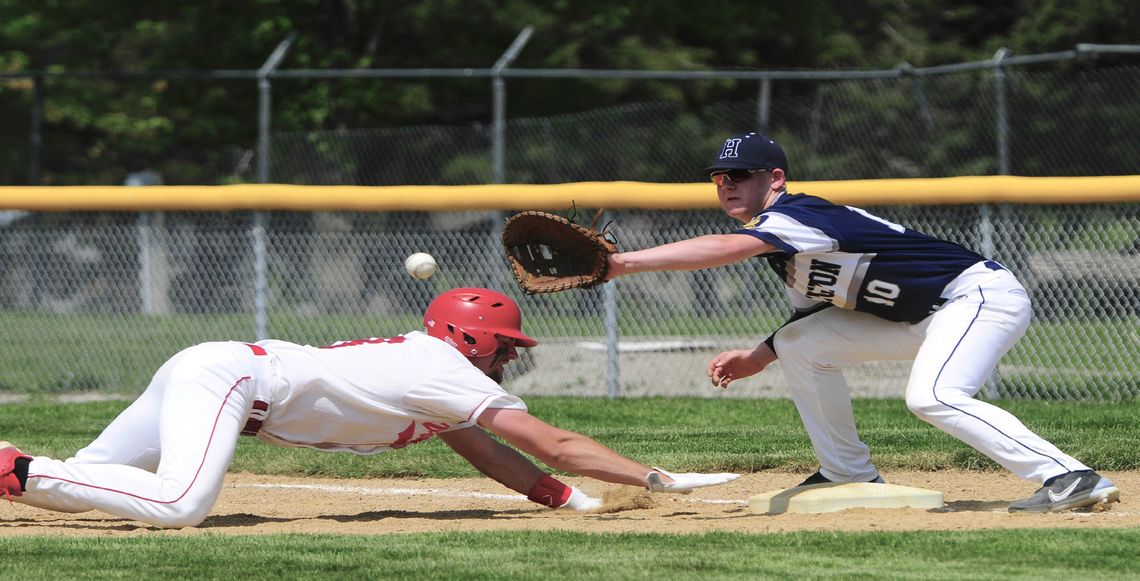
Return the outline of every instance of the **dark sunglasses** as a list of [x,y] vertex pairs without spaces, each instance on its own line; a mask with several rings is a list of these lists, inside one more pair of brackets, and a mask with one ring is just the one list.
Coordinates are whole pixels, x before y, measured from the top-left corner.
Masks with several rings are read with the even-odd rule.
[[756,173],[771,171],[772,170],[750,169],[735,169],[721,172],[713,172],[710,176],[711,181],[718,186],[723,186],[726,180],[734,184],[740,183],[748,180]]

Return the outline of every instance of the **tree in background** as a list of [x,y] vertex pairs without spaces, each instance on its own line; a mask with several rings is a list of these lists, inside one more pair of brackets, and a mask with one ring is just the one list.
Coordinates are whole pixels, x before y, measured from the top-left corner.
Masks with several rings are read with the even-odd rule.
[[[371,0],[127,3],[122,1],[0,0],[0,72],[40,72],[256,69],[288,33],[298,34],[282,68],[489,68],[525,26],[536,29],[515,67],[674,70],[745,69],[891,68],[903,62],[925,66],[989,58],[999,46],[1021,53],[1069,50],[1078,42],[1131,43],[1140,17],[1140,4],[1123,0],[1025,0],[1009,3],[939,0],[809,0],[756,4],[715,0],[695,5],[683,1],[520,0],[429,0],[413,3]],[[256,139],[256,84],[252,81],[170,78],[161,79],[51,77],[43,82],[44,145],[38,184],[120,183],[127,173],[148,167],[160,170],[168,183],[214,183],[218,175],[241,174],[242,155]],[[491,86],[466,80],[402,80],[275,81],[273,129],[277,132],[440,125],[485,125],[489,120]],[[685,84],[626,80],[518,81],[511,82],[511,116],[549,116],[645,101],[681,103],[700,110],[722,102],[755,98],[755,84],[718,81]],[[0,77],[0,115],[6,126],[0,137],[0,184],[28,183],[33,81]],[[783,98],[802,98],[789,84]],[[669,132],[686,134],[680,125]]]

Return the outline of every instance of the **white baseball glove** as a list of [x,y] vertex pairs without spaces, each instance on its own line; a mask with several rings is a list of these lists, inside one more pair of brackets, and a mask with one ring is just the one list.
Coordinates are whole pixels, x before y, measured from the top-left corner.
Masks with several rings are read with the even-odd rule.
[[[658,492],[688,494],[697,488],[724,484],[738,478],[740,474],[730,473],[717,473],[713,474],[699,473],[673,473],[655,467],[647,476],[647,489],[651,492]],[[662,474],[674,480],[668,483],[663,482],[661,478]]]

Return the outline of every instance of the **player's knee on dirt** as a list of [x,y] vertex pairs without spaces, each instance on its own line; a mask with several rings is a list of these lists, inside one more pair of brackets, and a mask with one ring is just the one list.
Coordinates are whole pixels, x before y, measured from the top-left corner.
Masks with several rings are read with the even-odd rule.
[[187,491],[179,496],[172,494],[166,498],[178,498],[172,501],[153,503],[151,523],[167,528],[178,528],[193,527],[202,523],[210,513],[220,493],[220,489],[202,485],[192,487],[188,490],[182,485],[175,485],[171,489]]
[[155,517],[153,524],[167,528],[175,529],[196,526],[202,523],[210,513],[212,505],[201,506],[194,503],[181,502],[159,505]]

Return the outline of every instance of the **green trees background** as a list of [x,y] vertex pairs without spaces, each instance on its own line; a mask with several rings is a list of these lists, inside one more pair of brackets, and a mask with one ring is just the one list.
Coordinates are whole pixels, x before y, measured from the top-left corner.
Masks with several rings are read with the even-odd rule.
[[[803,0],[796,2],[634,0],[618,3],[600,0],[434,0],[178,1],[143,3],[114,0],[0,0],[0,184],[32,184],[32,110],[42,105],[42,153],[34,172],[36,184],[121,183],[127,173],[145,168],[160,168],[167,183],[202,183],[235,163],[235,150],[248,150],[256,140],[256,84],[249,80],[80,76],[85,72],[249,70],[260,67],[276,45],[292,32],[297,35],[281,69],[434,68],[489,68],[525,26],[534,26],[534,35],[512,66],[527,68],[707,70],[883,69],[900,65],[929,66],[990,58],[999,47],[1020,54],[1070,50],[1078,43],[1137,44],[1140,3],[1123,0],[1012,0],[1008,2],[933,0]],[[334,81],[289,80],[274,83],[273,129],[278,132],[489,123],[491,84],[451,79],[399,80],[358,79]],[[510,84],[511,117],[559,115],[636,102],[673,102],[693,107],[755,98],[756,84],[727,81],[688,83],[596,79],[552,82],[518,81]],[[45,78],[38,96],[30,72],[77,73]]]

